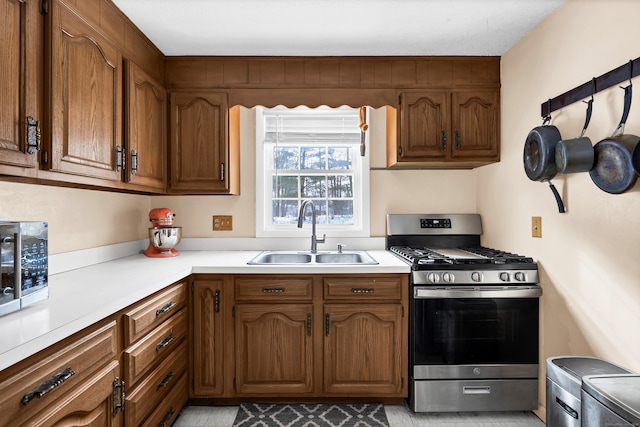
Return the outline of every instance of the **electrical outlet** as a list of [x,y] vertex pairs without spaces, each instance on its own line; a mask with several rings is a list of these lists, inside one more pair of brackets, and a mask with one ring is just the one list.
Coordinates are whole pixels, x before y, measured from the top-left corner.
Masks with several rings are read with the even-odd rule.
[[533,217],[532,218],[532,228],[531,233],[532,231],[532,237],[537,238],[541,238],[542,236],[542,221],[541,217],[535,216]]
[[214,215],[213,218],[213,231],[232,231],[232,216]]

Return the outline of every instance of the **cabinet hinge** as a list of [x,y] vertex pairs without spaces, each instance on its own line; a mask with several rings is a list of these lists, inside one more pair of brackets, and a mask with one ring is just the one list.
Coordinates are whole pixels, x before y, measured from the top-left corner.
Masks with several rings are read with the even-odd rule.
[[236,388],[236,378],[233,378],[233,388],[236,392],[237,391]]
[[236,318],[235,317],[235,304],[232,308],[232,317]]
[[402,95],[399,95],[398,98],[398,105],[401,105],[402,103]]
[[40,14],[44,15],[48,14],[49,9],[49,5],[47,0],[41,0]]
[[41,150],[40,153],[41,153],[41,157],[40,160],[42,164],[47,164],[48,162],[48,152],[45,150]]

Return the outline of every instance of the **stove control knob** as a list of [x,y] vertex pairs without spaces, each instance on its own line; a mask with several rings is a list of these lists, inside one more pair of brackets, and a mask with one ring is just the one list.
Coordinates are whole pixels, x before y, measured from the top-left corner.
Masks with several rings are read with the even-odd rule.
[[483,276],[481,272],[473,272],[472,271],[471,276],[472,281],[477,282],[482,282],[483,280]]
[[443,281],[449,283],[454,283],[455,281],[455,275],[452,273],[444,273],[442,277]]
[[429,273],[427,276],[428,281],[432,283],[438,283],[440,280],[440,275],[437,273]]
[[522,282],[526,281],[526,274],[523,272],[516,272],[514,276],[515,280],[518,281]]
[[500,280],[504,282],[510,282],[511,278],[510,279],[510,274],[507,272],[503,272],[499,274],[499,276]]

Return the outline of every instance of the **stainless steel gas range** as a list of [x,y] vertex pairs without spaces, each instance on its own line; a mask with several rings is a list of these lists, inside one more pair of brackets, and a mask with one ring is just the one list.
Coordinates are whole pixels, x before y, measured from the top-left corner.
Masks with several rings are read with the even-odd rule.
[[410,408],[417,412],[517,411],[537,409],[538,405],[539,301],[542,291],[538,284],[538,266],[531,258],[481,246],[482,223],[478,214],[407,214],[387,216],[387,249],[411,265],[410,294],[409,348]]

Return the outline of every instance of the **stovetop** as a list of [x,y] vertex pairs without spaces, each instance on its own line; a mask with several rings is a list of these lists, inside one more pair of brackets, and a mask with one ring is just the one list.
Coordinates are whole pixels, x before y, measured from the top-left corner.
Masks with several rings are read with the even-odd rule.
[[504,251],[480,246],[476,247],[446,248],[414,247],[408,246],[392,246],[388,249],[410,264],[413,270],[446,269],[494,269],[517,268],[521,269],[536,268],[535,264],[532,258]]
[[386,248],[411,266],[413,285],[447,286],[459,286],[463,285],[482,286],[492,285],[505,286],[524,286],[538,283],[537,265],[532,258],[505,251],[482,246],[480,240],[483,230],[480,216],[476,214],[388,214],[387,219],[387,229]]

